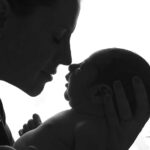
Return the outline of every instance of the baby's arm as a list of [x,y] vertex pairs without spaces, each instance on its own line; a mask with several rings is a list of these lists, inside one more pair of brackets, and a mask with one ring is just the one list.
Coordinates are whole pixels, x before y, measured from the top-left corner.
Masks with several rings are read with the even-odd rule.
[[75,150],[106,150],[107,140],[107,129],[106,124],[104,120],[101,120],[97,122],[91,122],[91,121],[80,123],[76,129],[75,142]]
[[36,147],[37,150],[67,150],[68,147],[60,140],[59,139],[59,130],[57,128],[57,124],[53,125],[50,124],[51,121],[48,120],[35,129],[31,130],[24,134],[18,139],[14,145],[14,148],[17,150],[27,150],[27,149],[29,146]]
[[38,150],[48,150],[49,148],[49,127],[47,125],[43,125],[43,124],[39,126],[39,127],[28,132],[23,135],[15,142],[14,147],[17,150],[26,150],[28,146],[33,146],[37,147]]

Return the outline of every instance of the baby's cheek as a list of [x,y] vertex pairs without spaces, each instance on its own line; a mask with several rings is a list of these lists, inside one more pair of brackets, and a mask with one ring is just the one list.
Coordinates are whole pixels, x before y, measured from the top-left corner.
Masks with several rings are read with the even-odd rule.
[[84,77],[86,83],[92,83],[98,78],[99,78],[97,71],[98,70],[93,69],[89,72],[87,72],[87,76]]

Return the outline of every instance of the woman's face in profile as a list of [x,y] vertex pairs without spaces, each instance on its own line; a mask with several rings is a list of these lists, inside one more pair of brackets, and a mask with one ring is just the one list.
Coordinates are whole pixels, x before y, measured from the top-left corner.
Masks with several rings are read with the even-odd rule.
[[5,64],[5,69],[10,70],[6,72],[4,69],[3,73],[2,80],[5,80],[10,83],[18,87],[27,93],[32,96],[36,96],[43,90],[45,83],[52,80],[52,74],[56,74],[56,69],[59,64],[69,65],[71,62],[70,37],[75,27],[78,14],[79,10],[79,4],[75,0],[69,1],[65,3],[60,2],[56,10],[52,10],[49,6],[38,7],[33,14],[25,18],[20,19],[12,15],[12,17],[8,19],[7,25],[5,29],[5,38],[3,39],[3,43],[1,49],[3,49],[4,60]]

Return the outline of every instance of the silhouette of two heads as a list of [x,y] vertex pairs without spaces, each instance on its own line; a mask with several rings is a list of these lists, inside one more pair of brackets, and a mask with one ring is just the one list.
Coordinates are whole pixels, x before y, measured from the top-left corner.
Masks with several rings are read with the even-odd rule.
[[13,0],[2,0],[0,4],[0,38],[0,79],[5,81],[16,86],[31,96],[35,96],[41,93],[44,87],[45,83],[52,80],[52,74],[56,74],[56,69],[59,64],[68,65],[71,63],[70,37],[74,30],[76,25],[76,21],[78,16],[80,5],[78,0]]

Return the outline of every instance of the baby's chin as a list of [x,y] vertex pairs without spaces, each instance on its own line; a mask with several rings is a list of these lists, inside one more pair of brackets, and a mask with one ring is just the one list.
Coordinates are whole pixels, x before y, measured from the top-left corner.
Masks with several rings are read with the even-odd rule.
[[67,90],[66,90],[64,94],[65,99],[68,101],[70,100]]

